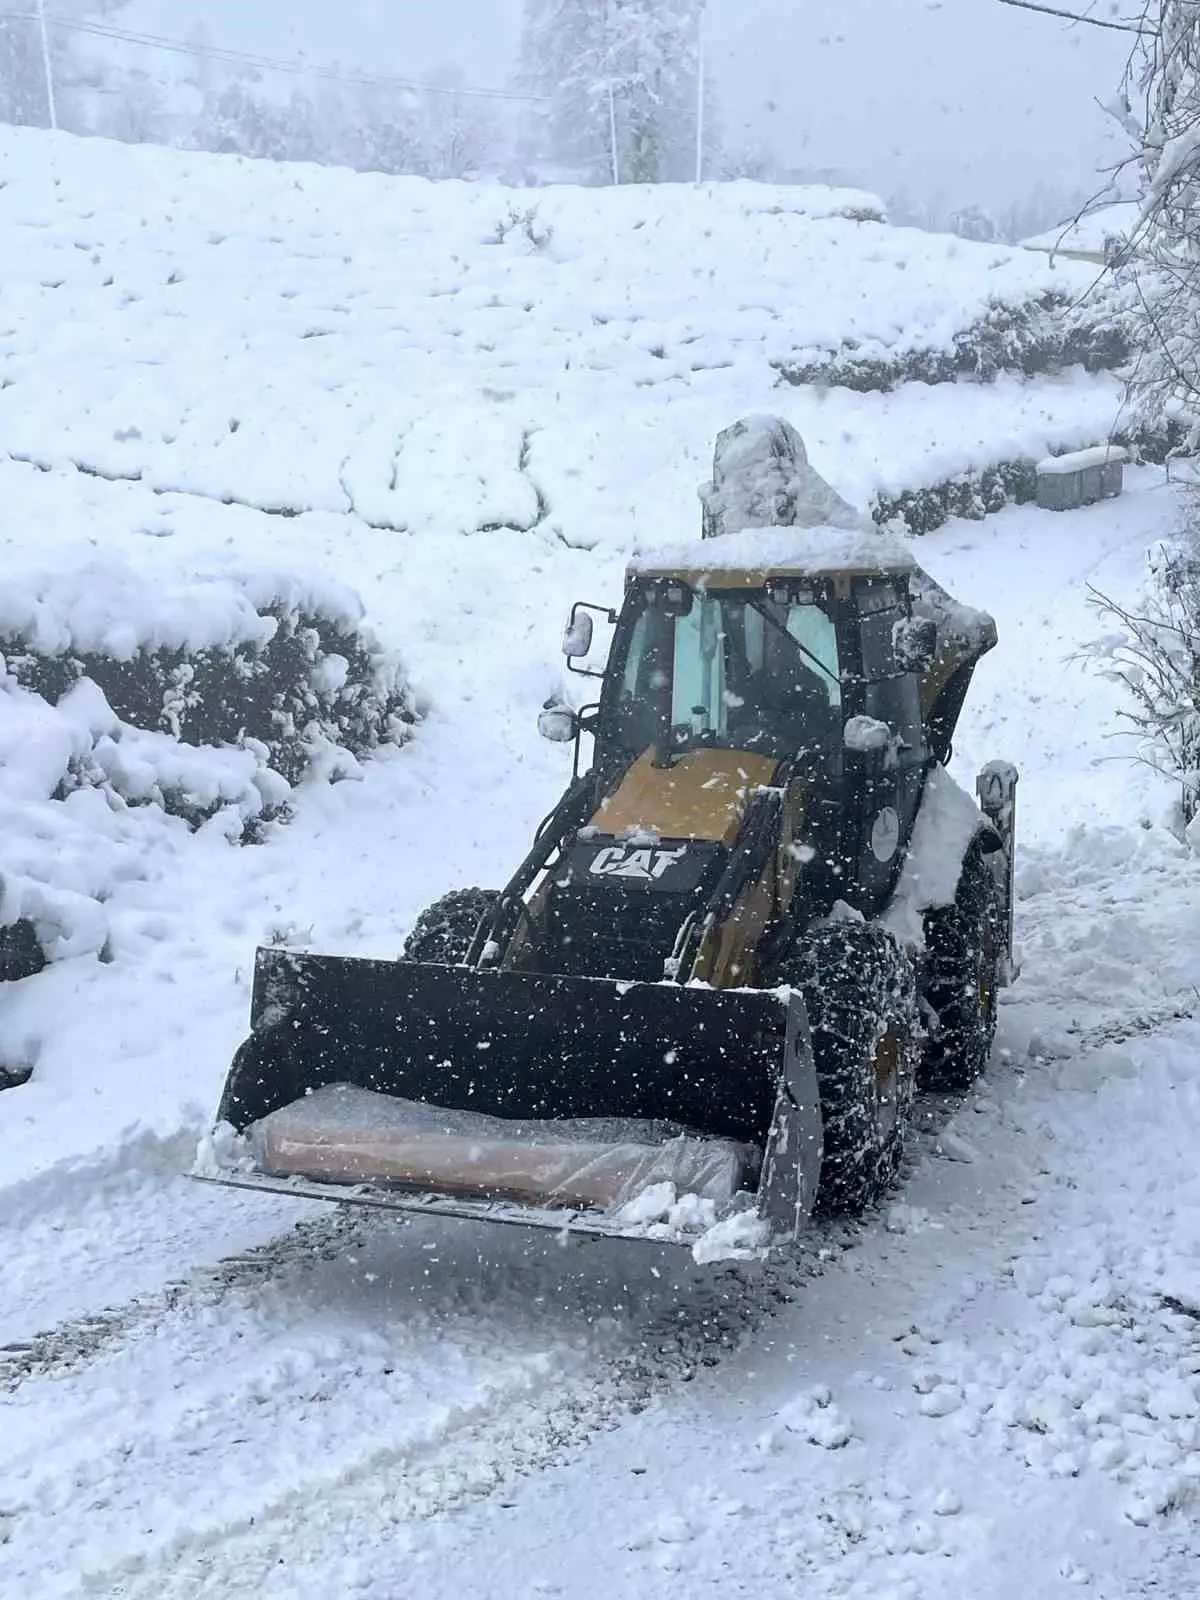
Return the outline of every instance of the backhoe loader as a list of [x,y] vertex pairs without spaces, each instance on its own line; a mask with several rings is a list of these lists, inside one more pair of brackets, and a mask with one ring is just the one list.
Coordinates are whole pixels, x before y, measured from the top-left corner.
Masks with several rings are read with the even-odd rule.
[[[997,761],[980,777],[978,805],[945,772],[953,732],[977,661],[997,643],[992,618],[954,602],[913,560],[910,544],[877,529],[816,476],[793,429],[777,418],[746,418],[720,435],[699,538],[632,558],[620,607],[575,605],[563,641],[569,669],[598,681],[596,701],[576,710],[559,698],[542,709],[540,731],[575,746],[575,775],[502,890],[454,890],[419,918],[398,961],[316,956],[272,948],[257,952],[250,1035],[234,1059],[218,1112],[225,1152],[205,1173],[218,1181],[411,1212],[537,1225],[586,1234],[675,1237],[749,1218],[761,1241],[792,1238],[815,1211],[859,1213],[894,1181],[919,1081],[961,1088],[981,1072],[991,1046],[998,988],[1011,977],[1015,771]],[[593,659],[595,614],[612,628],[604,666]]]

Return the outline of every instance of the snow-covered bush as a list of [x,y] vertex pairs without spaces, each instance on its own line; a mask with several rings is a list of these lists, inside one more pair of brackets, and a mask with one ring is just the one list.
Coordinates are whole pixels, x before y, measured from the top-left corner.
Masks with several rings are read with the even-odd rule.
[[[1037,501],[1037,460],[1024,457],[997,463],[981,470],[967,472],[927,487],[894,495],[880,494],[870,504],[873,519],[882,525],[899,518],[913,535],[935,531],[953,516],[978,521],[1007,507]],[[1104,442],[1125,447],[1135,462],[1161,463],[1181,445],[1185,431],[1178,423],[1120,431]],[[1052,449],[1049,454],[1060,454],[1062,450]]]
[[954,336],[951,347],[928,346],[890,355],[863,354],[852,339],[820,359],[778,360],[773,363],[783,381],[796,386],[813,384],[843,387],[859,392],[888,392],[907,382],[939,384],[964,380],[991,384],[1001,372],[1018,372],[1029,378],[1079,365],[1092,372],[1117,370],[1129,360],[1129,342],[1114,303],[1098,295],[1079,308],[1065,294],[1049,293],[1024,303],[995,302],[983,317]]
[[510,201],[505,213],[497,222],[487,242],[501,246],[511,238],[524,241],[525,248],[534,252],[541,252],[548,249],[554,238],[554,229],[552,225],[539,223],[539,210],[538,206],[520,207]]
[[1095,591],[1092,598],[1103,616],[1114,625],[1112,632],[1095,642],[1088,653],[1106,675],[1121,683],[1129,697],[1130,709],[1123,714],[1139,734],[1139,758],[1181,786],[1181,804],[1185,824],[1200,814],[1200,507],[1193,503],[1191,524],[1178,542],[1160,544],[1150,555],[1151,580],[1143,604],[1135,611]]
[[406,737],[414,715],[407,683],[397,656],[385,652],[361,626],[362,608],[356,597],[335,585],[255,573],[165,586],[119,565],[79,567],[69,578],[60,573],[12,577],[0,595],[0,652],[14,681],[55,705],[84,678],[97,685],[115,718],[135,729],[166,734],[188,746],[262,746],[268,764],[291,784],[331,762],[348,766],[383,743],[399,743]]
[[176,837],[180,828],[196,829],[210,823],[234,843],[258,837],[264,822],[282,813],[291,789],[269,765],[264,745],[192,747],[169,734],[138,729],[121,722],[96,684],[86,677],[73,684],[56,704],[21,686],[0,661],[0,979],[19,979],[36,973],[47,959],[104,954],[110,941],[106,903],[117,889],[153,874],[156,847]]
[[362,629],[358,599],[335,586],[267,575],[162,583],[111,562],[65,573],[12,575],[0,593],[0,980],[34,975],[48,958],[112,954],[113,928],[107,904],[119,890],[163,871],[156,863],[176,851],[181,831],[207,829],[236,844],[259,839],[265,823],[286,813],[293,785],[304,778],[335,779],[355,772],[359,755],[406,738],[415,714],[402,667]]
[[885,525],[899,518],[911,534],[924,534],[936,530],[952,517],[980,520],[1012,503],[1022,504],[1034,501],[1037,495],[1036,463],[1032,460],[1018,460],[998,464],[982,471],[963,474],[938,485],[893,496],[881,496],[872,503],[871,514],[876,522]]

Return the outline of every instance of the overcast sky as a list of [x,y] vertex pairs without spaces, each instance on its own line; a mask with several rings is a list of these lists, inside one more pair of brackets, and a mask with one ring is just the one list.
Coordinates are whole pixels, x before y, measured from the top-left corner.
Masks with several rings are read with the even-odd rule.
[[[874,187],[1002,205],[1020,198],[1039,177],[1068,188],[1084,183],[1116,145],[1094,100],[1112,94],[1130,43],[1120,34],[1062,23],[985,0],[709,0],[709,32],[729,130],[736,137],[766,139],[787,165],[849,168]],[[202,17],[212,42],[288,57],[304,51],[315,59],[416,76],[449,62],[460,63],[474,84],[503,87],[514,65],[522,0],[135,0],[121,15],[156,33],[181,37]]]

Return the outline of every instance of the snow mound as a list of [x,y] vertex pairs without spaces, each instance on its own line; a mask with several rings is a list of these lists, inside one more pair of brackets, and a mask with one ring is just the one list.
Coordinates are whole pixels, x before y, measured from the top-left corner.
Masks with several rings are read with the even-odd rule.
[[772,1425],[759,1439],[759,1449],[765,1453],[774,1454],[783,1447],[789,1435],[798,1435],[808,1443],[828,1450],[843,1449],[855,1436],[854,1424],[836,1403],[830,1389],[824,1385],[816,1385],[785,1405]]
[[704,512],[704,536],[710,538],[754,528],[788,526],[835,528],[858,532],[863,528],[863,517],[811,468],[803,441],[795,429],[779,417],[757,414],[739,420],[719,435],[715,446],[713,479],[699,490]]
[[660,1243],[687,1246],[697,1265],[712,1265],[727,1261],[759,1260],[766,1257],[770,1244],[770,1225],[755,1211],[748,1191],[735,1198],[735,1205],[720,1207],[711,1199],[693,1192],[681,1191],[673,1181],[661,1181],[649,1185],[613,1213],[613,1220],[626,1236],[641,1237]]

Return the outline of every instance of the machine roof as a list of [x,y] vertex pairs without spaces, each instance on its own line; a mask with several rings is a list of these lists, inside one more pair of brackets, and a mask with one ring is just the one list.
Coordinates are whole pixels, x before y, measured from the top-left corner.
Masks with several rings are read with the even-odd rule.
[[691,580],[706,580],[715,586],[739,576],[743,585],[749,575],[757,579],[791,576],[912,574],[917,565],[905,545],[884,531],[821,527],[753,527],[708,539],[677,540],[641,549],[629,560],[628,573],[632,576],[685,576]]

